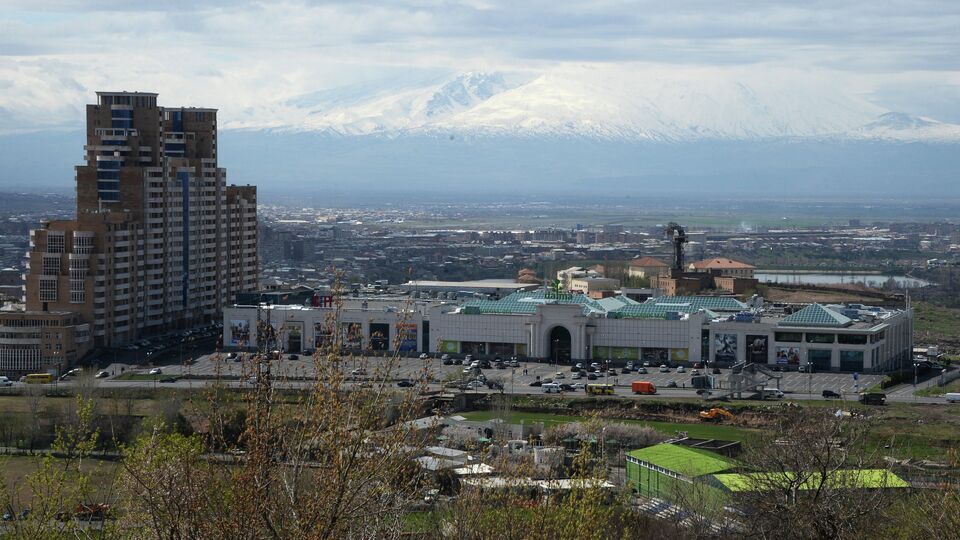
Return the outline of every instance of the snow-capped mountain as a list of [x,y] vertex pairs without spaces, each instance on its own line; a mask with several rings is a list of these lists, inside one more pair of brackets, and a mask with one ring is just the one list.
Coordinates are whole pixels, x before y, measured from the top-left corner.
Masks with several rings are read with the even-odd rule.
[[751,81],[722,71],[692,71],[666,74],[610,68],[582,67],[556,70],[540,74],[466,73],[438,80],[383,81],[328,90],[289,99],[270,115],[272,124],[245,121],[237,127],[340,133],[346,135],[440,135],[507,136],[514,137],[567,136],[642,141],[751,140],[794,138],[960,142],[960,126],[884,109],[864,97],[821,80],[768,77]]

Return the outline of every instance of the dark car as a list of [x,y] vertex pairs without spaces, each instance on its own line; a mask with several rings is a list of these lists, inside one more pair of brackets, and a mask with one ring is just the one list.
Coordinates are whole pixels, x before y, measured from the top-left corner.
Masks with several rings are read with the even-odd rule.
[[670,380],[666,383],[666,387],[669,388],[677,388],[678,386],[675,380]]
[[413,381],[407,380],[401,380],[397,381],[397,386],[400,387],[413,387],[414,385]]
[[840,394],[832,390],[823,390],[822,393],[822,397],[825,398],[840,398],[841,396]]
[[561,391],[573,391],[573,389],[572,385],[565,383],[560,383],[559,387]]
[[499,381],[487,380],[485,384],[486,384],[489,389],[502,391],[504,388],[503,384]]
[[722,373],[720,368],[715,367],[712,369],[712,373],[715,374],[720,374]]
[[878,392],[864,392],[859,395],[859,402],[868,405],[884,405],[886,398],[886,394]]
[[461,365],[463,364],[463,360],[458,358],[453,361],[454,365]]
[[178,381],[178,377],[172,376],[168,376],[164,377],[161,377],[159,380],[160,383],[174,383]]
[[454,363],[454,361],[448,358],[448,359],[443,360],[442,363],[443,365],[447,365],[447,366],[455,364]]
[[593,381],[593,380],[597,380],[597,375],[594,373],[590,373],[587,375],[587,379]]
[[631,372],[630,368],[626,367],[622,367],[624,368],[621,368],[621,373],[626,374],[632,373]]
[[481,360],[480,363],[480,368],[483,369],[491,369],[491,363],[487,360]]
[[529,383],[529,386],[534,387],[538,387],[542,386],[543,382],[544,381],[538,380],[536,380]]
[[288,360],[298,360],[299,358],[300,357],[296,354],[290,354],[288,358],[290,359]]

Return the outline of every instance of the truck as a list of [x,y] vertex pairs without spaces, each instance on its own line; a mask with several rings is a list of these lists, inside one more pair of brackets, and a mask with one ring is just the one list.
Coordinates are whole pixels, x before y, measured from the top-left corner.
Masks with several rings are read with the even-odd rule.
[[858,401],[863,404],[868,405],[884,405],[885,403],[886,396],[884,393],[876,392],[864,392],[859,394]]
[[632,392],[636,394],[645,394],[652,395],[657,393],[657,389],[653,383],[649,381],[633,381],[631,385]]
[[560,383],[544,383],[541,387],[544,393],[561,393]]
[[955,403],[960,402],[960,393],[947,393],[943,395],[945,399],[948,403]]

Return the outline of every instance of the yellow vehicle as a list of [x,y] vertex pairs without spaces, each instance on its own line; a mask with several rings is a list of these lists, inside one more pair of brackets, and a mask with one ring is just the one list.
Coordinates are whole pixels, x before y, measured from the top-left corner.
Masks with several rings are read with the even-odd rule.
[[606,384],[592,383],[586,385],[585,390],[587,394],[596,395],[612,395],[615,393],[613,384]]
[[41,373],[39,374],[29,374],[24,377],[24,383],[31,384],[48,384],[54,381],[53,375],[46,373]]
[[699,412],[699,416],[702,421],[708,421],[719,422],[724,419],[730,420],[734,420],[734,415],[728,411],[722,408],[712,408],[708,410]]

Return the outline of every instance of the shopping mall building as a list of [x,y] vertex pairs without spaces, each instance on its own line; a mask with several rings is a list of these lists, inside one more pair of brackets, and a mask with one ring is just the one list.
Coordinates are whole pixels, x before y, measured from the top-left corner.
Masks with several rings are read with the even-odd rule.
[[239,349],[276,348],[289,352],[309,352],[339,339],[343,347],[362,351],[415,353],[536,358],[561,362],[607,360],[682,364],[713,360],[724,366],[745,361],[797,367],[810,363],[816,371],[880,372],[893,370],[911,361],[913,322],[912,309],[891,309],[854,304],[840,305],[772,306],[755,297],[747,304],[728,296],[664,296],[639,302],[620,296],[595,300],[579,294],[557,294],[543,290],[518,291],[498,300],[470,300],[462,303],[405,297],[348,298],[336,309],[330,297],[317,297],[303,305],[236,305],[224,309],[224,347]]

